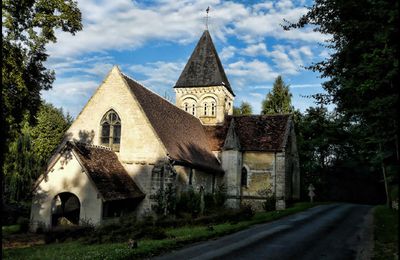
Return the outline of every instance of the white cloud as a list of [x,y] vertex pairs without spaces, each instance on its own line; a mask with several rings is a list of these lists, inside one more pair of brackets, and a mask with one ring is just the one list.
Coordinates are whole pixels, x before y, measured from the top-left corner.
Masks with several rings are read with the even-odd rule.
[[[94,52],[105,52],[109,50],[122,50],[138,48],[151,40],[159,40],[170,41],[182,44],[190,43],[197,40],[199,35],[204,28],[205,6],[211,6],[209,27],[215,38],[226,42],[226,37],[234,35],[239,38],[252,43],[259,42],[266,37],[274,37],[278,39],[285,39],[298,40],[310,42],[321,41],[327,37],[308,29],[284,31],[280,25],[284,18],[294,22],[308,10],[303,7],[297,7],[287,0],[279,1],[272,6],[270,2],[260,3],[247,6],[243,4],[229,1],[190,1],[186,0],[143,2],[127,0],[116,0],[112,1],[106,0],[80,0],[78,4],[83,16],[83,31],[78,32],[75,36],[59,31],[57,33],[58,42],[48,47],[51,57],[67,57]],[[266,9],[270,12],[259,12]]]
[[235,54],[237,50],[237,48],[233,46],[228,46],[223,48],[219,55],[220,59],[225,61],[230,59],[230,58],[234,57]]
[[251,44],[244,48],[242,54],[250,56],[257,56],[261,55],[264,56],[268,56],[268,52],[265,43],[259,43],[257,44]]
[[140,75],[144,76],[144,79],[139,81],[147,87],[151,87],[156,91],[161,92],[163,95],[165,91],[172,91],[172,88],[175,84],[179,76],[185,65],[185,62],[172,62],[156,61],[158,62],[147,63],[144,65],[137,64],[133,65],[128,68],[133,74],[133,77],[136,78]]
[[73,116],[76,116],[81,110],[95,90],[99,86],[99,82],[92,80],[84,80],[71,78],[71,79],[56,80],[51,90],[41,92],[42,96],[46,101],[51,103],[57,107],[62,107]]
[[233,77],[242,78],[240,79],[245,79],[247,83],[254,82],[270,81],[274,79],[279,74],[274,71],[271,68],[266,62],[259,61],[258,59],[255,59],[251,61],[244,61],[242,60],[229,64],[226,69],[227,74]]

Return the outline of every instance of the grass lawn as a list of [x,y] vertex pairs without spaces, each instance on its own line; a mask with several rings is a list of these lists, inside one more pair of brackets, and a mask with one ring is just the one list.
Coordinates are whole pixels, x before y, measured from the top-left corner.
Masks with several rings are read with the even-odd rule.
[[374,249],[374,259],[379,260],[387,260],[398,259],[398,227],[399,215],[398,211],[392,210],[383,205],[375,207],[374,216],[374,238],[375,242]]
[[168,237],[162,240],[142,240],[138,241],[138,248],[134,249],[129,249],[126,243],[111,243],[90,245],[86,245],[76,241],[45,245],[26,248],[3,249],[3,259],[128,259],[152,256],[169,250],[178,248],[189,243],[205,240],[236,232],[252,225],[272,221],[288,215],[302,211],[319,204],[303,203],[296,203],[293,207],[280,211],[256,213],[252,219],[235,223],[225,223],[213,225],[213,230],[209,230],[207,226],[187,226],[176,228],[169,228],[165,229]]

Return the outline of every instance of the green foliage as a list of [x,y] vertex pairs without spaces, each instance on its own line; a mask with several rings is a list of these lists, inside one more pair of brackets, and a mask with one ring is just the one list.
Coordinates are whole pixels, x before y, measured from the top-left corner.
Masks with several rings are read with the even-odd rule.
[[72,122],[69,115],[64,115],[63,110],[59,108],[55,108],[52,104],[43,103],[40,108],[36,118],[37,122],[35,126],[31,128],[32,144],[35,152],[38,156],[38,158],[43,166],[50,158],[54,150],[63,138],[65,133],[65,132]]
[[28,218],[23,217],[19,217],[17,221],[17,226],[18,224],[20,228],[19,229],[20,232],[25,233],[29,230],[29,224],[30,222]]
[[154,196],[154,200],[157,202],[154,206],[153,204],[153,209],[156,213],[159,216],[173,214],[175,214],[177,203],[177,199],[176,188],[172,183],[168,183],[170,184],[167,184],[165,190],[164,190],[160,188],[156,193]]
[[[399,2],[391,0],[336,1],[330,0],[316,0],[308,12],[295,23],[289,23],[284,29],[302,28],[310,24],[315,31],[330,35],[330,40],[325,43],[332,53],[327,59],[310,66],[309,69],[320,72],[322,77],[328,80],[322,84],[327,94],[315,95],[318,102],[324,104],[331,102],[337,105],[337,110],[343,121],[347,121],[347,127],[352,128],[353,137],[356,137],[359,144],[352,144],[351,148],[362,149],[364,157],[368,158],[366,165],[372,168],[381,169],[382,180],[385,184],[388,204],[389,200],[388,186],[398,184],[399,147],[398,96],[399,68],[399,43],[398,39],[399,29]],[[390,168],[398,169],[390,172]]]
[[37,124],[31,127],[27,119],[24,122],[24,126],[21,133],[14,141],[9,144],[4,166],[5,188],[5,200],[8,204],[11,201],[29,200],[31,195],[32,185],[39,175],[41,171],[46,164],[54,150],[61,141],[67,128],[70,126],[70,120],[63,113],[61,109],[57,109],[52,105],[43,102],[36,117]]
[[183,192],[181,193],[176,205],[177,215],[182,215],[182,213],[188,213],[192,215],[192,217],[197,217],[200,212],[200,194],[195,192],[193,189],[189,189],[187,192]]
[[40,92],[51,88],[55,77],[54,72],[46,68],[44,64],[48,57],[46,50],[47,43],[56,42],[55,30],[60,30],[74,34],[82,29],[81,16],[76,1],[70,0],[63,1],[57,0],[40,1],[40,0],[25,1],[3,0],[2,5],[2,88],[1,92],[2,100],[2,110],[0,118],[0,153],[0,165],[2,166],[10,143],[16,141],[21,133],[22,123],[26,118],[30,124],[34,124],[36,115],[41,104]]
[[289,89],[289,85],[286,85],[281,76],[278,76],[275,80],[272,91],[267,94],[266,99],[262,103],[262,109],[261,114],[274,114],[293,113],[293,107],[291,103],[291,99],[292,95]]
[[240,106],[241,107],[234,107],[233,110],[233,115],[251,115],[253,110],[251,105],[250,104],[250,103],[243,101]]
[[5,172],[4,178],[5,176],[6,191],[5,189],[6,198],[11,201],[18,201],[28,199],[31,191],[32,181],[38,177],[39,164],[38,166],[36,156],[31,144],[31,138],[28,133],[24,133],[19,136],[17,140],[10,144],[9,151],[7,155],[4,168]]

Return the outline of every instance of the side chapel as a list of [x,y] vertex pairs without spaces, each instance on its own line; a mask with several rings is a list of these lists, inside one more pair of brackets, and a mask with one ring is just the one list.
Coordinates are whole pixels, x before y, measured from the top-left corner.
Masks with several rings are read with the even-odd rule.
[[31,214],[31,225],[33,230],[40,225],[50,228],[57,225],[62,217],[75,224],[86,221],[98,224],[108,217],[118,216],[127,210],[135,211],[138,217],[151,213],[156,192],[171,183],[177,187],[178,192],[192,188],[198,192],[200,188],[209,193],[213,193],[219,185],[224,184],[228,197],[226,206],[236,208],[243,204],[249,204],[260,210],[267,196],[276,196],[276,209],[284,209],[288,200],[300,198],[300,180],[299,163],[293,122],[291,115],[263,115],[233,116],[234,91],[229,82],[208,30],[205,30],[175,85],[176,106],[123,73],[114,66],[67,131],[64,139],[51,159],[45,172],[40,176],[35,185]]

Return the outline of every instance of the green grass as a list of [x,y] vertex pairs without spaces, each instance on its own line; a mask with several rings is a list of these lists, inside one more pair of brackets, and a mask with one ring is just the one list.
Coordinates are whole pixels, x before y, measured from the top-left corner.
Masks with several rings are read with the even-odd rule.
[[379,260],[385,260],[398,259],[398,221],[399,215],[398,211],[393,210],[386,207],[382,205],[375,208],[374,215],[374,238],[375,242],[374,249],[374,259]]
[[112,243],[89,245],[82,244],[78,241],[69,242],[30,247],[31,248],[3,249],[3,259],[129,259],[134,258],[147,257],[171,250],[193,242],[201,241],[222,236],[242,230],[256,224],[272,221],[307,209],[318,204],[304,203],[296,203],[293,207],[280,211],[256,213],[252,219],[235,223],[225,223],[213,225],[213,231],[208,230],[207,226],[187,226],[176,228],[165,228],[168,239],[158,240],[139,240],[137,249],[129,249],[126,243]]
[[17,233],[20,231],[20,225],[16,224],[17,225],[2,226],[2,232],[3,236],[5,236]]

